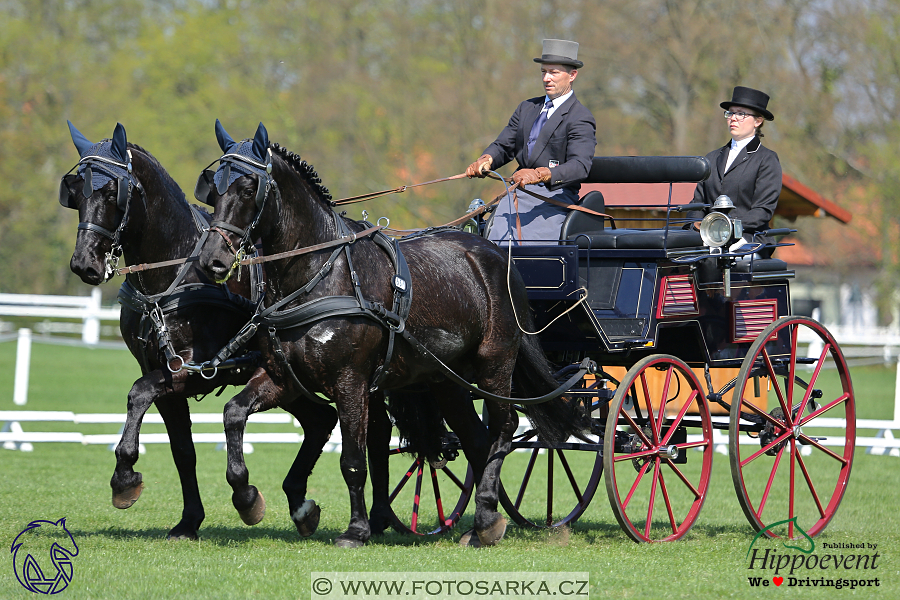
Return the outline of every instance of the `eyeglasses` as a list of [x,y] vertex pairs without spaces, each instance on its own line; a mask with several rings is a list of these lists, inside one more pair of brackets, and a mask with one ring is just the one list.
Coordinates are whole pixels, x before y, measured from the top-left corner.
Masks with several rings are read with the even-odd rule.
[[733,116],[738,122],[742,121],[748,117],[752,117],[756,118],[758,116],[743,112],[734,112],[726,110],[724,112],[724,116],[726,120],[730,120]]

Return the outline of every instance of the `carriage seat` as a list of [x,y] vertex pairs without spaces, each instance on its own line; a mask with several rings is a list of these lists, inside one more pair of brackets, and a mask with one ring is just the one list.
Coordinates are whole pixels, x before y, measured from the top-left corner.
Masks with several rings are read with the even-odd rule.
[[[783,260],[772,258],[766,259],[756,259],[752,261],[752,268],[753,272],[769,272],[784,271],[788,270],[787,263]],[[750,272],[751,264],[750,260],[736,261],[734,268],[735,272],[741,272],[745,273]]]
[[691,230],[669,229],[667,238],[665,229],[642,230],[638,229],[607,229],[600,231],[585,232],[580,234],[569,235],[568,239],[575,242],[579,248],[604,249],[668,249],[698,247],[703,245],[699,232]]

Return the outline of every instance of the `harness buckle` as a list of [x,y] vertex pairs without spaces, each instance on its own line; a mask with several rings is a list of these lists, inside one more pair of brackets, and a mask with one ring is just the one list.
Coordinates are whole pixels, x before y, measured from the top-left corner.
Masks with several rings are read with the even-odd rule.
[[180,361],[180,363],[177,369],[173,369],[171,364],[174,360],[167,362],[167,367],[171,374],[175,374],[179,373],[183,369],[185,365],[185,361],[180,355],[176,354],[174,357]]
[[205,380],[210,380],[216,377],[218,370],[218,366],[214,366],[210,367],[213,369],[212,375],[208,376],[205,374],[204,370],[208,368],[209,362],[208,360],[200,365],[198,372]]

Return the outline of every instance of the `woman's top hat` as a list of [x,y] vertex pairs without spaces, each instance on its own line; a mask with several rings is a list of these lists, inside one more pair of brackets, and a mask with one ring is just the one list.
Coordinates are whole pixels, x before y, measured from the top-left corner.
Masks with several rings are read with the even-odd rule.
[[769,96],[761,91],[746,87],[736,86],[733,91],[733,95],[731,101],[722,102],[720,106],[726,110],[731,106],[736,105],[752,109],[759,112],[765,119],[770,121],[774,120],[773,114],[766,109],[769,100]]

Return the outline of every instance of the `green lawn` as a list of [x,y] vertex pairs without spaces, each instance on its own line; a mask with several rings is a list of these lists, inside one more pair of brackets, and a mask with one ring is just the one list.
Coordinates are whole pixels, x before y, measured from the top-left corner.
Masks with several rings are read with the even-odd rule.
[[[247,459],[252,481],[265,495],[269,505],[265,520],[254,528],[243,526],[232,507],[225,477],[225,453],[208,444],[198,445],[198,474],[207,514],[199,542],[166,542],[165,533],[180,517],[181,497],[175,469],[166,445],[148,445],[137,466],[144,474],[145,490],[140,500],[126,512],[111,507],[109,482],[115,457],[104,445],[36,444],[33,453],[0,450],[0,545],[7,546],[31,520],[65,518],[80,550],[74,562],[74,579],[61,598],[308,598],[311,571],[371,572],[392,571],[427,573],[487,571],[516,572],[562,571],[590,573],[590,598],[752,598],[783,593],[795,598],[900,597],[900,566],[896,549],[900,544],[900,465],[897,458],[872,456],[858,450],[850,483],[836,517],[817,541],[816,555],[854,552],[823,549],[822,543],[878,544],[877,570],[811,573],[811,577],[878,577],[882,586],[855,590],[773,587],[764,591],[749,587],[748,576],[766,573],[748,570],[747,553],[754,536],[736,500],[726,456],[715,454],[710,492],[695,526],[685,540],[666,544],[634,544],[624,535],[612,514],[603,481],[585,515],[570,528],[548,531],[509,527],[506,537],[496,548],[464,549],[455,544],[463,530],[471,526],[473,507],[468,508],[461,527],[444,536],[418,537],[389,533],[354,551],[335,549],[331,541],[345,529],[349,515],[348,501],[336,454],[324,454],[310,482],[310,494],[324,510],[318,533],[301,541],[289,519],[280,485],[297,449],[287,445],[257,444]],[[122,412],[128,389],[139,371],[127,352],[75,349],[34,344],[28,409],[85,412]],[[876,366],[853,370],[859,418],[892,418],[895,371]],[[0,410],[12,410],[12,379],[15,343],[0,344]],[[16,580],[9,559],[0,565],[0,598],[25,598],[29,594]],[[228,391],[220,398],[210,397],[191,408],[204,412],[220,412]],[[792,552],[776,541],[758,540],[755,547],[783,554]],[[507,473],[522,472],[525,456],[510,456]],[[581,479],[592,462],[589,456],[577,460],[573,468]],[[117,427],[94,425],[89,432],[115,432]],[[197,427],[202,431],[221,431],[221,426]],[[296,431],[290,424],[271,430]],[[26,430],[49,427],[25,424]],[[144,431],[162,431],[160,427],[147,426]]]

